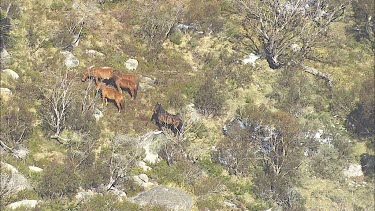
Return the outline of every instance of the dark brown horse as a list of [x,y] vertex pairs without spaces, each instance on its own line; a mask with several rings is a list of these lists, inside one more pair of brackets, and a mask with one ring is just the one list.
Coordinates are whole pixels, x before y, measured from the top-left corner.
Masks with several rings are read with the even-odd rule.
[[96,85],[97,90],[100,90],[101,88],[102,100],[102,104],[106,103],[107,106],[107,99],[110,99],[115,101],[118,108],[118,110],[120,113],[122,108],[123,110],[124,106],[124,105],[122,101],[123,97],[121,92],[119,92],[111,87],[102,82],[98,82]]
[[157,103],[154,108],[153,110],[153,114],[151,118],[151,121],[155,120],[155,122],[160,130],[162,130],[162,126],[167,127],[167,128],[171,129],[175,136],[177,133],[181,134],[183,129],[183,122],[179,116],[179,115],[170,114],[162,108],[161,104]]
[[98,83],[99,79],[111,79],[113,78],[113,74],[115,70],[113,67],[92,67],[94,68],[89,68],[89,70],[87,72],[83,73],[82,82],[86,81],[88,77],[93,77],[95,78],[95,82]]
[[136,99],[139,86],[139,82],[137,76],[130,74],[124,74],[120,75],[116,73],[116,74],[113,75],[113,79],[117,88],[119,92],[122,92],[122,88],[127,89],[128,89],[132,98],[132,100],[134,100]]

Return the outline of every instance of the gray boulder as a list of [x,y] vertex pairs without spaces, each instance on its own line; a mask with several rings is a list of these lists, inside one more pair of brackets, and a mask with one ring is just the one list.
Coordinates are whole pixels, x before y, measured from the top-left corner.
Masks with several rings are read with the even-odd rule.
[[61,54],[63,54],[65,58],[65,66],[69,68],[73,68],[78,66],[79,65],[79,61],[71,52],[67,51],[62,51]]
[[35,208],[38,203],[38,201],[36,200],[23,200],[21,201],[15,202],[8,205],[7,204],[7,208],[12,209],[16,209],[21,207],[30,208]]
[[180,190],[180,189],[162,186],[157,186],[134,197],[130,198],[130,201],[140,204],[142,206],[149,204],[155,205],[159,205],[165,207],[166,209],[187,211],[192,209],[193,200],[192,196],[184,191]]
[[158,156],[158,153],[163,146],[168,141],[166,136],[161,132],[154,132],[154,131],[146,134],[142,137],[141,138],[140,146],[145,150],[145,156],[143,160],[143,161],[152,163],[156,163],[160,160]]
[[2,69],[2,74],[3,74],[10,77],[15,80],[19,79],[19,75],[14,71],[10,69],[4,69],[3,71]]
[[9,64],[11,61],[11,56],[7,51],[4,47],[0,54],[0,59],[1,57],[0,63],[2,66],[5,65]]
[[8,194],[15,194],[23,190],[27,190],[31,189],[31,186],[26,178],[26,177],[19,173],[17,169],[13,166],[9,164],[2,162],[1,161],[0,171],[1,169],[0,180],[0,189],[5,191]]

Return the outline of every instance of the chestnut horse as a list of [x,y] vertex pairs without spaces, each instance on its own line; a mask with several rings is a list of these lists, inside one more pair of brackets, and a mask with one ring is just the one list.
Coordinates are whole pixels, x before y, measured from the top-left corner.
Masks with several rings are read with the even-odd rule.
[[124,105],[122,101],[123,97],[121,92],[119,92],[111,87],[102,82],[98,82],[96,85],[97,90],[100,90],[101,88],[102,100],[102,104],[106,103],[107,106],[107,99],[110,99],[115,101],[119,112],[124,108]]
[[89,68],[89,70],[87,72],[83,73],[83,77],[82,77],[81,81],[84,82],[90,77],[94,77],[95,78],[95,82],[98,83],[99,79],[112,79],[113,75],[113,73],[115,70],[114,68],[110,67],[92,67],[94,68]]
[[178,115],[171,114],[166,111],[162,108],[161,104],[157,103],[154,108],[153,110],[153,114],[151,118],[151,121],[155,120],[155,122],[160,130],[162,130],[162,126],[164,126],[170,129],[171,129],[175,136],[176,136],[177,133],[181,134],[182,132],[183,127],[183,123],[181,119]]
[[139,82],[137,77],[135,75],[127,74],[117,75],[119,74],[114,74],[113,77],[114,81],[119,92],[122,92],[122,88],[128,89],[132,98],[132,100],[135,100],[136,98],[139,86]]

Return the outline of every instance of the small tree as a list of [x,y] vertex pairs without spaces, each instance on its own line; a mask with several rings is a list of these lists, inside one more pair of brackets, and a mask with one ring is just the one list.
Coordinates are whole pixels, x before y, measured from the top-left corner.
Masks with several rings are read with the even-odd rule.
[[238,11],[243,17],[242,25],[246,33],[243,37],[246,42],[249,41],[251,47],[263,53],[271,69],[277,69],[287,64],[287,62],[292,60],[297,61],[306,57],[307,54],[311,52],[311,48],[315,46],[322,41],[330,25],[340,17],[344,12],[346,3],[323,0],[312,1],[308,0],[293,0],[289,1],[273,0],[258,1],[242,0],[235,0]]
[[139,11],[140,16],[139,19],[143,21],[140,24],[140,28],[137,34],[141,38],[145,41],[150,49],[151,55],[149,56],[154,56],[160,52],[162,43],[166,40],[170,33],[173,27],[178,21],[184,10],[183,4],[179,3],[167,3],[163,1],[158,0],[154,1],[147,1],[139,7],[140,13]]
[[71,103],[73,99],[73,95],[72,91],[73,81],[72,79],[68,78],[68,73],[67,71],[64,73],[60,72],[55,78],[53,82],[52,89],[46,89],[45,100],[45,104],[46,106],[42,108],[42,116],[45,124],[47,124],[50,129],[55,133],[51,138],[58,139],[61,133],[65,127],[66,117],[69,111]]
[[108,167],[109,178],[107,178],[106,187],[107,191],[113,187],[128,175],[132,167],[136,165],[137,161],[141,160],[143,153],[143,149],[139,148],[137,144],[139,142],[135,139],[124,135],[116,135],[111,142],[112,143],[108,149],[102,152],[99,159]]
[[215,116],[219,115],[224,104],[224,94],[221,93],[219,87],[214,81],[212,78],[208,77],[204,83],[200,87],[195,97],[194,98],[194,103],[195,105],[202,114],[207,115],[211,115]]

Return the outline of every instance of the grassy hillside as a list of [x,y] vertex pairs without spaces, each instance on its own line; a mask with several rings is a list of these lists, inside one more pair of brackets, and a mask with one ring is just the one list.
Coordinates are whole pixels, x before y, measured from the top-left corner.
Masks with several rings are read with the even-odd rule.
[[[289,63],[278,69],[271,69],[262,49],[256,51],[250,41],[246,39],[243,18],[232,1],[209,1],[187,0],[182,1],[100,0],[2,0],[1,5],[1,47],[10,54],[10,60],[2,56],[0,87],[9,89],[13,94],[7,95],[2,90],[0,101],[1,127],[0,141],[2,186],[0,209],[10,209],[7,205],[20,200],[38,200],[38,210],[167,210],[164,206],[152,205],[141,206],[128,199],[148,189],[131,180],[132,176],[146,174],[153,184],[179,188],[193,196],[192,210],[295,210],[372,210],[374,206],[374,152],[373,148],[374,60],[371,39],[357,39],[358,35],[353,29],[359,21],[350,3],[340,18],[331,24],[322,38],[301,61],[305,65],[327,75],[332,79],[333,89],[329,89],[325,80],[304,71],[303,66]],[[81,81],[82,75],[92,66],[113,67],[121,73],[130,73],[138,76],[141,86],[136,100],[132,100],[124,90],[125,108],[119,113],[111,100],[103,107],[100,94],[96,92],[93,80]],[[141,145],[148,135],[159,130],[157,125],[150,121],[155,103],[160,103],[167,112],[180,115],[184,123],[183,137],[174,136],[171,130],[164,128],[164,135],[153,135],[161,161],[157,163],[145,162],[151,169],[147,170],[136,164],[146,156]],[[21,191],[2,183],[13,176],[6,163],[15,167],[27,180],[31,186]],[[360,165],[363,174],[349,177],[342,172],[353,164]],[[76,196],[81,190],[92,191],[99,194],[82,202]],[[263,54],[253,65],[242,62],[250,53]],[[138,60],[139,66],[134,70],[128,70],[124,64],[130,58]],[[79,63],[67,65],[67,54],[73,55]],[[8,68],[19,75],[18,80],[3,71]],[[119,200],[113,189],[124,192],[127,196]],[[29,166],[36,166],[43,169],[42,173],[30,171]],[[104,114],[98,121],[94,117],[98,112]],[[64,114],[57,120],[57,114]]]

